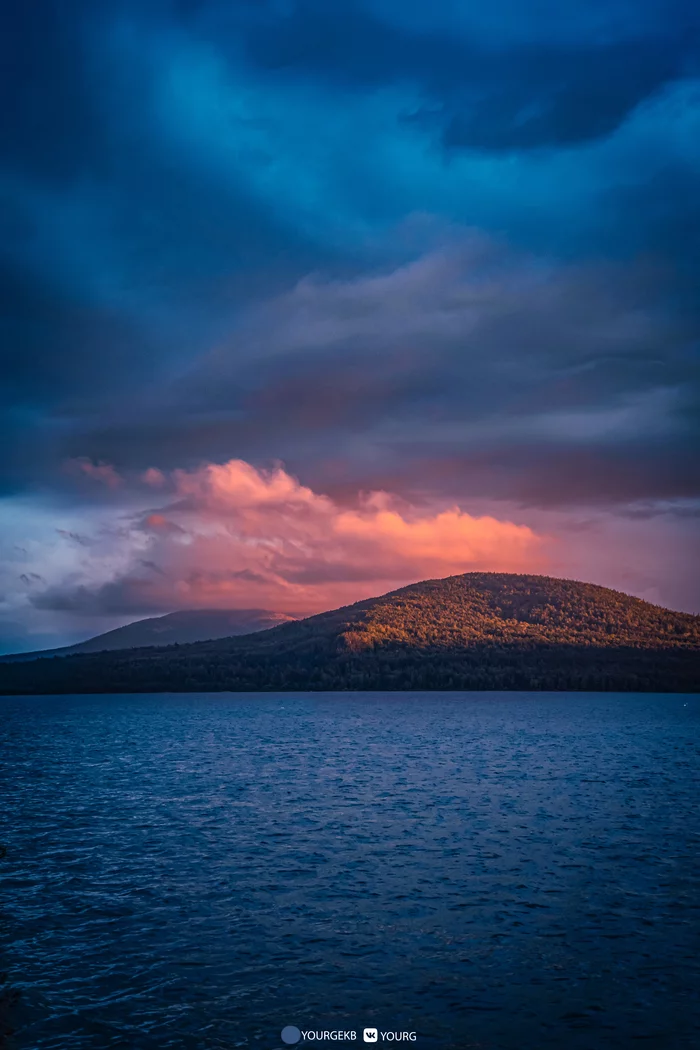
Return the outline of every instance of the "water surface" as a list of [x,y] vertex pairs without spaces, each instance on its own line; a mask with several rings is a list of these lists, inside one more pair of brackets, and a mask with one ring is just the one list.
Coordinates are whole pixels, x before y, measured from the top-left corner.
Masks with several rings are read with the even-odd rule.
[[277,1048],[282,1026],[358,1029],[365,1026],[418,1031],[417,1047],[523,1050],[609,1050],[700,1047],[700,818],[698,809],[700,698],[680,695],[528,694],[415,694],[217,694],[0,699],[0,841],[8,850],[0,865],[0,935],[6,979],[0,1017],[10,1050]]

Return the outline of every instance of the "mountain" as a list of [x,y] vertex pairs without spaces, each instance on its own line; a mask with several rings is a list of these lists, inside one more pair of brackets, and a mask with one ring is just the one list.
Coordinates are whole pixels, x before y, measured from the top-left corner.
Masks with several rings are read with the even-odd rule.
[[549,577],[492,573],[470,573],[441,580],[424,581],[350,606],[246,636],[178,646],[81,655],[2,666],[0,684],[2,693],[130,692],[224,690],[403,690],[407,689],[700,691],[700,617],[671,611],[603,587]]
[[247,634],[268,629],[281,623],[290,621],[294,617],[258,609],[227,610],[186,610],[146,619],[129,624],[68,647],[0,657],[0,662],[33,660],[53,656],[64,656],[80,653],[92,653],[141,647],[189,643]]

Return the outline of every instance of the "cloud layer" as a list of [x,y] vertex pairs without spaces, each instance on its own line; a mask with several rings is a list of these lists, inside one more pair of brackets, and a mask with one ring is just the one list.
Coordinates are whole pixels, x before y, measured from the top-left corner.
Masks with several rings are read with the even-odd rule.
[[154,459],[164,466],[228,458],[232,451],[253,462],[271,461],[282,453],[294,471],[325,491],[389,488],[408,497],[520,499],[537,505],[621,504],[642,500],[687,500],[699,492],[698,464],[690,449],[700,439],[698,382],[693,367],[694,323],[668,304],[668,278],[661,268],[647,264],[625,265],[557,264],[512,250],[486,236],[452,229],[441,234],[441,244],[408,263],[342,281],[311,274],[288,291],[243,310],[218,344],[167,384],[147,388],[129,407],[123,404],[65,440],[64,450],[138,470]]
[[[0,86],[13,103],[0,113],[0,305],[1,311],[0,458],[0,637],[77,626],[78,608],[121,608],[124,617],[177,598],[173,554],[186,552],[188,528],[166,504],[180,477],[199,478],[204,465],[244,461],[259,468],[277,460],[336,511],[373,521],[373,550],[379,559],[379,513],[358,502],[359,492],[388,491],[412,530],[387,548],[410,542],[412,572],[423,573],[414,518],[423,515],[446,548],[481,516],[559,538],[550,551],[553,565],[688,606],[693,576],[691,524],[700,501],[698,361],[700,342],[700,14],[690,0],[544,0],[535,7],[510,0],[481,5],[399,0],[77,0],[37,0],[31,5],[6,5],[0,37]],[[336,548],[371,587],[376,567],[357,534]],[[147,491],[171,531],[134,525]],[[322,587],[284,562],[286,587]],[[320,546],[314,540],[308,573],[318,571]],[[44,609],[55,592],[71,609]],[[455,505],[463,517],[439,519]]]
[[[419,510],[380,492],[367,495],[353,508],[344,507],[302,485],[281,467],[262,472],[237,459],[224,464],[210,464],[193,471],[177,470],[161,480],[169,501],[123,521],[121,530],[92,538],[68,537],[84,547],[96,544],[91,557],[84,558],[82,572],[72,572],[46,589],[36,590],[31,599],[36,609],[98,615],[120,615],[184,607],[265,607],[292,613],[309,613],[341,605],[421,578],[443,576],[472,569],[521,570],[543,564],[542,541],[529,527],[487,516],[472,516],[455,507],[432,511]],[[109,547],[111,568],[106,577],[102,560],[105,549]],[[118,572],[113,572],[118,548]],[[153,472],[145,481],[153,485]]]

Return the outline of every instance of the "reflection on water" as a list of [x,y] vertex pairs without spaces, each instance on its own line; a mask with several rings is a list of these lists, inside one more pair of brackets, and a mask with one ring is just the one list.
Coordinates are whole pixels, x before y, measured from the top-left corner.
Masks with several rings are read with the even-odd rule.
[[13,1050],[126,1047],[149,1050],[280,1046],[281,1027],[357,1029],[367,1026],[419,1032],[415,1047],[598,1050],[645,1047],[673,1050],[700,1046],[700,942],[699,697],[682,696],[417,694],[272,694],[0,699],[2,782],[0,900],[6,1016]]

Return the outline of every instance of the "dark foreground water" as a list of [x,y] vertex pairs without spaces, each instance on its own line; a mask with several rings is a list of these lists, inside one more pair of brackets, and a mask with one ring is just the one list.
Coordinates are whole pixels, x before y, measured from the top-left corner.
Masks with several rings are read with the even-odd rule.
[[543,694],[269,694],[0,699],[1,796],[0,928],[5,976],[0,1022],[11,1050],[129,1047],[138,1050],[279,1047],[281,1027],[356,1030],[359,1048],[364,1027],[417,1032],[416,1047],[593,1050],[700,1048],[700,769],[698,749],[699,696]]

